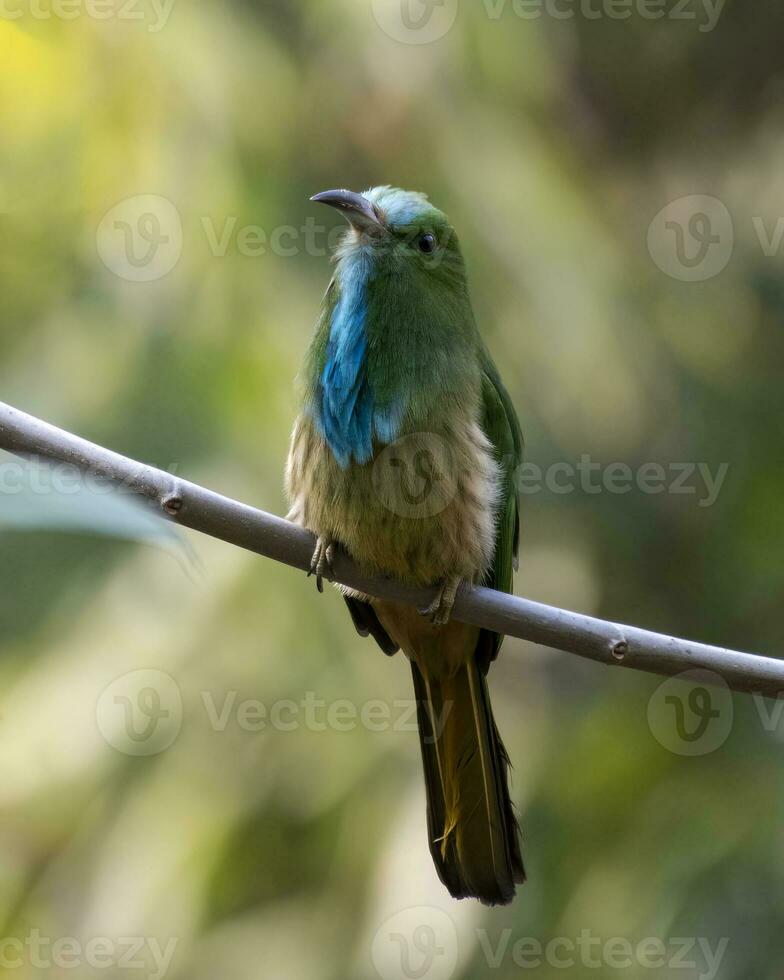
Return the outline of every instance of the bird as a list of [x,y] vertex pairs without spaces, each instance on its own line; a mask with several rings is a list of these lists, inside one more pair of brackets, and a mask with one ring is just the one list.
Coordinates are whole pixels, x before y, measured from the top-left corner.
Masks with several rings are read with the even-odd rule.
[[410,663],[426,789],[428,844],[439,877],[454,898],[475,898],[487,905],[508,905],[525,878],[518,823],[509,790],[509,760],[492,714],[487,681],[488,668],[498,655],[503,636],[450,618],[458,589],[478,584],[511,593],[521,531],[515,472],[523,458],[523,435],[513,404],[476,326],[459,240],[447,217],[424,194],[384,185],[359,193],[343,189],[321,192],[310,199],[340,211],[348,223],[334,254],[335,267],[299,377],[300,409],[292,433],[285,478],[290,520],[312,531],[317,539],[310,569],[321,592],[323,578],[332,579],[334,558],[342,550],[365,571],[417,586],[432,586],[436,597],[426,609],[371,596],[340,586],[357,632],[374,639],[389,657],[402,650]]

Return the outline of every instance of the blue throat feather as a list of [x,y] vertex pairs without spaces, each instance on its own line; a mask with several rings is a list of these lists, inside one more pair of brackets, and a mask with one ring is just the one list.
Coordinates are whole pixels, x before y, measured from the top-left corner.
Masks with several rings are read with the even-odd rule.
[[400,426],[402,411],[395,407],[376,410],[373,392],[367,378],[366,365],[367,344],[366,323],[368,308],[367,287],[373,276],[372,262],[368,255],[358,250],[341,257],[338,275],[340,293],[331,318],[329,339],[314,412],[316,424],[330,447],[340,467],[346,469],[353,461],[361,465],[373,458],[373,435],[385,443],[395,440]]

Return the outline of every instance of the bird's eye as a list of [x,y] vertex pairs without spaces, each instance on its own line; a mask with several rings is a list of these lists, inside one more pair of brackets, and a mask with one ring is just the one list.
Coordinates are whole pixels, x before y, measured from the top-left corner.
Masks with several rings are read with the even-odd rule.
[[436,240],[433,234],[423,234],[418,240],[417,244],[420,251],[425,254],[432,254],[436,248]]

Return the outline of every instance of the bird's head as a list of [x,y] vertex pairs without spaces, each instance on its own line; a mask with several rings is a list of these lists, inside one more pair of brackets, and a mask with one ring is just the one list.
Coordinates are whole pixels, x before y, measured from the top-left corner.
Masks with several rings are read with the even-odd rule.
[[388,444],[395,440],[409,415],[420,422],[437,400],[442,407],[450,399],[464,401],[477,382],[475,366],[478,341],[457,237],[445,215],[430,204],[424,195],[384,186],[359,194],[345,190],[325,191],[312,199],[340,210],[350,225],[336,252],[337,271],[324,297],[322,313],[306,365],[309,411],[341,467],[370,461],[376,443]]
[[380,185],[361,194],[346,190],[332,190],[316,194],[311,200],[329,205],[339,211],[348,221],[349,227],[337,251],[338,262],[359,259],[369,279],[386,274],[412,276],[424,284],[428,281],[455,284],[463,281],[464,269],[458,239],[445,214],[433,206],[423,194]]

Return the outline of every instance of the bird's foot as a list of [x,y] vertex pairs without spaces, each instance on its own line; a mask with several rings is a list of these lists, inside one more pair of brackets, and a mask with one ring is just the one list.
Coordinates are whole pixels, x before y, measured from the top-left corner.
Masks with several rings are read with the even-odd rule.
[[315,574],[317,588],[320,593],[323,592],[323,579],[325,576],[330,579],[334,578],[334,573],[332,565],[335,554],[335,545],[333,541],[318,537],[316,545],[311,561],[308,577]]
[[459,576],[454,576],[444,580],[433,602],[427,608],[419,610],[420,614],[429,618],[434,625],[443,626],[449,622],[457,593],[462,581]]

